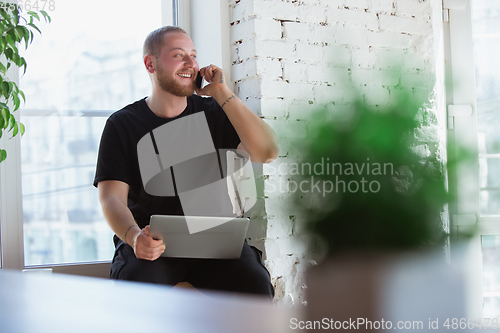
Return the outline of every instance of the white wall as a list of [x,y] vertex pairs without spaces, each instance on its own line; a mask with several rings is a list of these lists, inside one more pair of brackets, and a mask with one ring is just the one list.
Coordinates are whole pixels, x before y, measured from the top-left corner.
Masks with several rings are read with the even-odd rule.
[[[279,137],[280,157],[269,166],[264,166],[259,185],[263,194],[250,231],[250,242],[265,250],[266,263],[276,289],[276,302],[293,305],[304,303],[304,272],[308,264],[315,258],[308,253],[306,246],[308,238],[300,228],[300,222],[303,217],[298,215],[290,201],[290,194],[279,190],[288,177],[276,170],[280,163],[290,162],[295,156],[289,140],[307,136],[307,124],[304,119],[314,106],[325,105],[333,112],[348,112],[354,96],[346,86],[357,87],[368,104],[379,106],[389,103],[403,88],[416,96],[427,96],[431,91],[433,96],[420,120],[421,125],[417,132],[422,158],[434,161],[437,170],[441,170],[444,157],[445,131],[444,86],[443,29],[441,15],[441,0],[305,0],[297,1],[275,0],[234,0],[229,2],[232,52],[232,76],[237,94],[255,112],[274,128]],[[387,75],[399,67],[405,74],[399,80]]]

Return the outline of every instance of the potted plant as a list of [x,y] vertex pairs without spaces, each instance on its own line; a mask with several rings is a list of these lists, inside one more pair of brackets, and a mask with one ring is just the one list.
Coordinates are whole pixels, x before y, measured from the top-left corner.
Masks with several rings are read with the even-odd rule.
[[[23,74],[26,72],[27,64],[25,60],[20,54],[18,47],[21,45],[26,49],[33,40],[35,30],[41,33],[35,22],[40,21],[41,17],[47,22],[50,22],[50,16],[43,10],[38,12],[32,11],[27,11],[23,17],[22,8],[20,4],[0,2],[0,99],[0,138],[5,131],[12,132],[12,138],[19,134],[24,135],[25,127],[21,124],[13,113],[19,109],[21,97],[25,102],[25,94],[9,76],[7,71],[14,65],[23,69]],[[6,159],[7,153],[5,150],[0,148],[0,162]]]
[[[444,228],[442,218],[445,214],[445,207],[452,199],[446,188],[444,165],[430,158],[428,147],[419,141],[417,133],[427,117],[424,104],[407,95],[385,106],[369,106],[359,100],[352,104],[351,114],[343,114],[321,110],[311,114],[308,123],[308,140],[296,143],[300,160],[296,162],[301,172],[294,181],[298,184],[305,182],[316,184],[317,191],[295,192],[295,201],[305,221],[306,228],[315,238],[324,257],[319,265],[311,267],[307,274],[307,287],[308,319],[319,321],[323,329],[334,327],[328,326],[359,318],[378,322],[378,327],[361,327],[366,331],[381,329],[381,319],[408,315],[408,305],[420,310],[403,320],[421,320],[427,329],[429,311],[435,311],[433,317],[442,313],[436,310],[452,294],[457,298],[455,303],[444,307],[458,316],[464,309],[463,290],[450,289],[449,278],[457,273],[446,263],[444,245],[448,234]],[[415,278],[429,282],[429,288],[415,285]],[[321,322],[325,318],[335,319],[328,323]],[[419,301],[420,296],[428,298]]]

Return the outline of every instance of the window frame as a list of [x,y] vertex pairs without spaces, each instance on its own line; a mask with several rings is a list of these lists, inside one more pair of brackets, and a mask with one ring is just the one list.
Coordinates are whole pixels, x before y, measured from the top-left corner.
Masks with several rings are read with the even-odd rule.
[[[1,269],[27,270],[50,269],[54,272],[99,277],[109,277],[110,261],[78,263],[25,266],[24,255],[23,220],[21,174],[21,141],[20,136],[10,139],[8,134],[0,138],[0,144],[8,151],[8,158],[0,164],[0,245]],[[168,21],[167,17],[173,14],[173,8],[178,7],[178,25],[186,30],[193,40],[200,54],[206,53],[207,57],[202,57],[203,65],[212,63],[222,67],[225,71],[227,78],[231,77],[231,68],[229,38],[229,0],[173,0],[174,7],[162,5],[163,24]],[[11,68],[8,73],[9,77],[17,83],[19,82],[19,74],[17,68]],[[220,18],[216,21],[214,17]]]
[[[451,238],[451,262],[463,265],[467,286],[467,294],[468,316],[479,318],[483,317],[483,289],[481,235],[500,235],[500,216],[481,216],[480,207],[479,162],[477,112],[475,69],[473,50],[473,36],[471,0],[443,0],[445,50],[447,85],[448,124],[448,138],[449,146],[448,155],[455,154],[455,145],[459,144],[470,151],[474,155],[472,159],[454,169],[449,169],[449,187],[451,192],[457,195],[457,203],[449,207],[451,222],[450,230]],[[454,115],[449,105],[470,105],[471,113]],[[460,235],[474,231],[474,236],[470,238],[465,238]]]

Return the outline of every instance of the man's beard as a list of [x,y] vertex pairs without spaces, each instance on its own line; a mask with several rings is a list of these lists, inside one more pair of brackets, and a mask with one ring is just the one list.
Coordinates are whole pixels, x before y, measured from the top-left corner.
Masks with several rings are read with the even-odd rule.
[[176,96],[183,97],[191,96],[194,92],[194,80],[190,86],[184,86],[175,81],[175,79],[165,74],[165,72],[161,66],[157,66],[157,79],[160,86],[164,91]]

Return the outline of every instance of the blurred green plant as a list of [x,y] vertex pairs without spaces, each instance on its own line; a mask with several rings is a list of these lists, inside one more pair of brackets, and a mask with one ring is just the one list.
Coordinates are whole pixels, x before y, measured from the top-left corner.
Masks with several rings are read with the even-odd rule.
[[[34,22],[39,22],[42,16],[46,23],[51,21],[50,16],[44,11],[28,11],[22,14],[22,8],[19,4],[0,2],[0,138],[5,131],[12,132],[12,138],[19,134],[23,135],[25,131],[24,125],[17,120],[13,113],[20,108],[20,99],[26,100],[25,94],[9,76],[7,72],[12,65],[23,68],[23,74],[26,73],[27,65],[26,60],[20,55],[18,47],[20,43],[26,50],[33,40],[35,30],[41,34],[40,30]],[[0,162],[4,161],[8,155],[5,149],[0,149]]]
[[[298,174],[297,183],[306,181],[315,184],[324,191],[313,193],[295,192],[294,201],[305,218],[306,228],[325,242],[327,246],[327,256],[347,251],[380,251],[414,249],[435,244],[446,235],[441,219],[445,205],[453,200],[446,187],[444,165],[425,157],[426,153],[422,154],[425,145],[419,143],[416,133],[424,112],[423,103],[404,95],[389,106],[374,108],[360,101],[354,102],[351,114],[337,114],[323,110],[312,113],[308,121],[308,140],[297,142],[299,160],[297,164],[301,170]],[[448,160],[448,164],[457,162]]]

